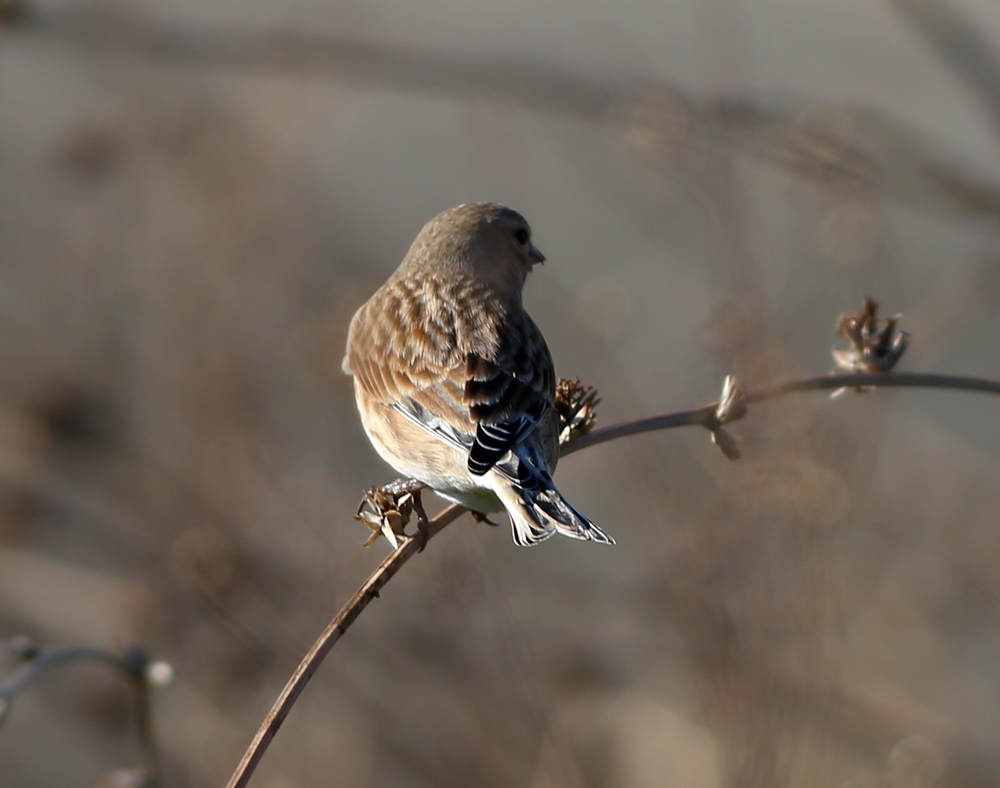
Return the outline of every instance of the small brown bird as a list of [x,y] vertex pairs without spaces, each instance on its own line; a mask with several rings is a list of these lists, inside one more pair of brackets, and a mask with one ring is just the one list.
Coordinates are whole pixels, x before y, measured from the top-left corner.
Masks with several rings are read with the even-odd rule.
[[559,458],[559,418],[553,406],[556,379],[551,354],[540,331],[522,306],[522,289],[530,269],[546,259],[532,242],[530,226],[520,214],[504,205],[471,202],[440,213],[421,230],[398,269],[356,313],[351,323],[343,369],[355,378],[356,400],[364,428],[378,453],[401,474],[425,484],[444,497],[482,514],[506,509],[511,521],[514,541],[521,546],[533,545],[557,533],[611,545],[615,542],[581,514],[556,489],[550,476]]

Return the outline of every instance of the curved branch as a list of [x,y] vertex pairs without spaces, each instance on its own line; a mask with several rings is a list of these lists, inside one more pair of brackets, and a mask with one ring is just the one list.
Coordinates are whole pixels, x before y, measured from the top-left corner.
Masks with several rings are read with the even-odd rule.
[[[809,391],[867,387],[886,388],[898,387],[917,388],[938,388],[996,394],[1000,394],[1000,381],[969,377],[927,373],[894,372],[860,374],[854,373],[820,376],[778,384],[747,392],[743,399],[747,404],[765,401],[793,393]],[[692,410],[680,411],[622,423],[594,430],[563,449],[562,456],[602,443],[631,435],[682,426],[699,425],[711,430],[719,426],[716,414],[719,403],[713,402]]]
[[422,534],[403,537],[397,549],[390,553],[362,586],[357,591],[325,629],[307,653],[281,692],[227,784],[227,788],[243,788],[248,782],[274,736],[284,721],[291,708],[328,653],[344,633],[373,599],[378,597],[380,590],[410,558],[421,550],[427,541],[463,514],[467,510],[456,504],[452,504],[427,523]]
[[53,669],[68,664],[84,662],[96,662],[110,665],[133,679],[136,695],[136,712],[145,785],[151,788],[159,784],[159,754],[154,735],[150,691],[153,684],[160,683],[150,671],[156,665],[142,649],[132,646],[117,652],[86,646],[73,646],[38,650],[28,642],[19,642],[13,647],[29,661],[0,686],[0,725],[9,714],[17,697],[29,686]]
[[[420,534],[404,537],[398,548],[387,557],[333,619],[309,650],[273,705],[228,783],[226,788],[245,788],[256,767],[296,700],[323,660],[347,629],[402,566],[427,544]],[[901,387],[940,388],[1000,394],[1000,381],[926,373],[882,373],[862,374],[853,373],[821,376],[779,384],[744,393],[743,403],[761,402],[797,392],[868,387]],[[562,449],[562,456],[625,436],[682,426],[699,425],[715,431],[722,425],[718,416],[719,402],[696,408],[613,425],[590,432]],[[426,525],[426,539],[430,539],[467,510],[453,503]]]
[[82,646],[67,647],[42,650],[0,687],[0,724],[6,719],[13,705],[14,700],[31,684],[55,667],[75,662],[100,662],[111,665],[135,678],[135,668],[124,656],[97,648]]

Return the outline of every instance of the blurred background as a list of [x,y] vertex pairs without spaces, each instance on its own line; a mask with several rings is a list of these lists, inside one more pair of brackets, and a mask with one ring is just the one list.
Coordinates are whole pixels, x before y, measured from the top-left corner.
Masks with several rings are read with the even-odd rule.
[[[526,214],[549,261],[529,278],[525,301],[550,342],[559,372],[600,388],[602,425],[714,400],[728,372],[750,385],[829,371],[836,318],[873,294],[913,337],[901,368],[1000,377],[1000,8],[987,0],[746,0],[318,3],[314,0],[5,2],[0,36],[0,638],[26,634],[42,645],[138,643],[177,672],[153,700],[165,788],[223,785],[280,688],[319,631],[388,551],[352,518],[364,488],[395,478],[366,442],[340,362],[350,316],[395,267],[423,223],[443,209],[470,200],[504,201]],[[984,395],[900,389],[831,399],[815,393],[758,405],[736,426],[745,457],[731,463],[695,428],[628,438],[567,457],[556,478],[565,495],[619,542],[611,549],[556,538],[530,551],[514,547],[508,529],[457,521],[405,568],[337,646],[290,715],[252,783],[257,786],[616,788],[1000,786],[1000,403]],[[130,685],[105,666],[86,664],[51,673],[21,696],[0,731],[0,783],[10,788],[117,785],[113,772],[139,763]],[[17,656],[0,650],[0,677],[19,667]]]

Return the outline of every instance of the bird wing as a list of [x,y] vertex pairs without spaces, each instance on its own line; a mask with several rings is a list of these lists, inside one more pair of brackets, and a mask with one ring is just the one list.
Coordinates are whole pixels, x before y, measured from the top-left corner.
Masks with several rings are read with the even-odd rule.
[[[438,392],[437,402],[432,394],[424,406],[434,413],[444,404],[446,411],[456,392],[447,390],[456,386],[459,406],[464,380],[458,380],[457,370],[464,365],[463,336],[477,334],[478,325],[469,318],[472,312],[485,312],[484,292],[468,287],[459,292],[445,291],[432,280],[409,282],[393,277],[359,309],[350,326],[344,368],[355,376],[357,383],[370,398],[389,406],[450,382],[454,384]],[[470,305],[461,311],[454,307],[456,303]],[[468,422],[467,414],[461,416],[460,422]]]
[[540,331],[523,309],[498,310],[494,301],[474,290],[448,298],[396,288],[378,292],[352,320],[344,366],[369,396],[392,407],[445,442],[469,452],[469,470],[477,475],[485,473],[536,426],[554,397],[555,377],[551,356]]
[[475,442],[469,452],[468,469],[475,475],[485,474],[512,448],[533,430],[553,401],[555,382],[554,368],[550,354],[541,332],[526,313],[520,312],[519,319],[511,321],[504,332],[498,353],[492,360],[475,354],[468,355],[466,367],[465,401],[476,424]]

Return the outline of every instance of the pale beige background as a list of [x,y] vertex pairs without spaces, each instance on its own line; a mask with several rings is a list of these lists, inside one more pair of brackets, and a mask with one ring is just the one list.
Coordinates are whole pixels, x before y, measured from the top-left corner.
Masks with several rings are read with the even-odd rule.
[[[44,644],[137,642],[174,666],[178,679],[155,698],[167,788],[222,785],[273,698],[314,636],[387,551],[351,518],[363,488],[393,478],[365,441],[339,362],[349,316],[394,267],[423,222],[447,206],[479,198],[507,202],[526,214],[549,261],[529,279],[525,302],[549,339],[559,371],[600,387],[602,423],[695,405],[713,398],[731,370],[751,383],[828,371],[836,317],[872,294],[914,334],[903,367],[1000,377],[996,195],[941,184],[1000,182],[1000,131],[974,84],[956,74],[892,4],[867,0],[676,0],[669,2],[365,2],[148,2],[94,4],[100,9],[203,31],[291,31],[459,56],[497,76],[527,60],[535,71],[507,92],[459,89],[465,69],[452,69],[434,91],[421,88],[419,62],[363,79],[351,64],[290,69],[196,64],[73,44],[53,29],[0,31],[0,636],[28,633]],[[556,539],[530,551],[515,548],[507,530],[458,522],[404,569],[333,653],[282,729],[253,785],[403,788],[714,788],[718,786],[998,786],[1000,769],[1000,401],[980,395],[900,390],[831,400],[815,394],[756,407],[737,431],[746,457],[729,463],[699,430],[627,438],[566,459],[556,478],[567,496],[620,542],[613,550]],[[137,759],[127,687],[95,665],[55,673],[22,698],[0,731],[0,785],[89,786]],[[555,112],[520,95],[550,74],[572,74],[614,99],[599,112]],[[1000,9],[981,0],[953,7],[1000,54]],[[773,112],[755,133],[718,109],[724,95]]]

